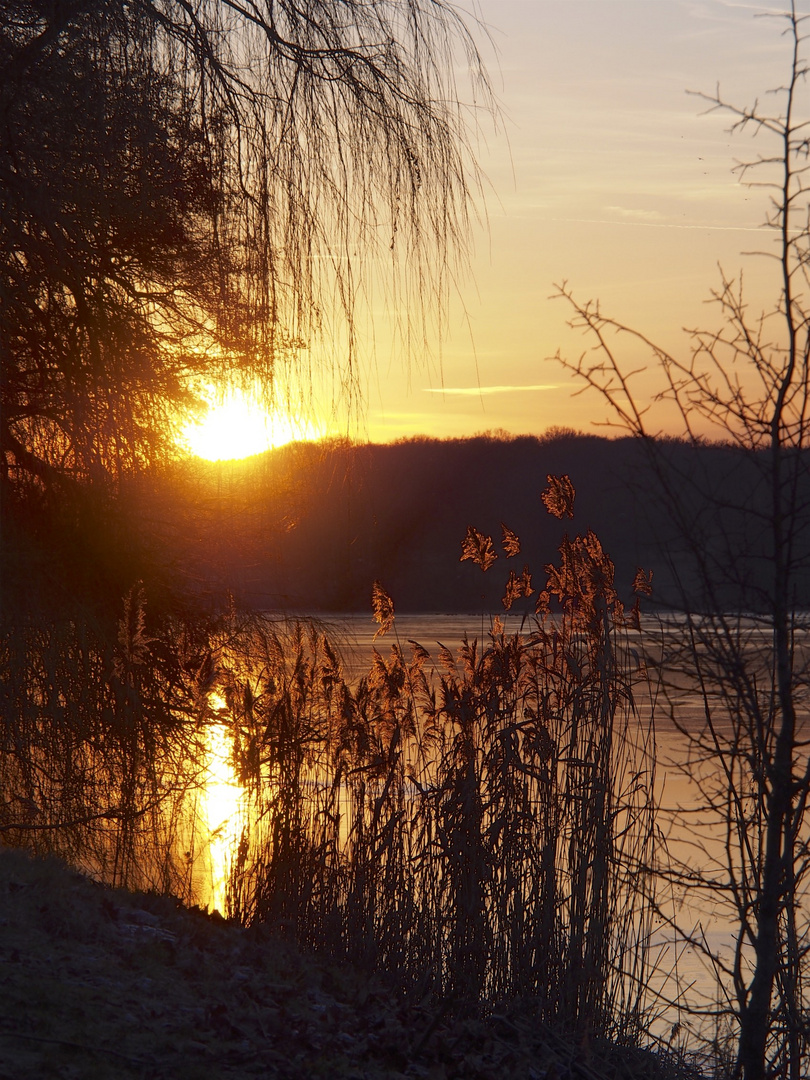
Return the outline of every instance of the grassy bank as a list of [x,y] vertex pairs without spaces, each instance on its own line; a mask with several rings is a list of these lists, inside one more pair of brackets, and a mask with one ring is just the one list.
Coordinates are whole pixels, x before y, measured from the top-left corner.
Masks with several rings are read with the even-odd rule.
[[459,1013],[451,999],[441,1006],[402,1002],[382,975],[371,976],[309,956],[262,930],[246,930],[160,896],[106,888],[80,876],[55,859],[41,860],[0,848],[0,1076],[5,1080],[39,1080],[43,1077],[89,1080],[213,1080],[242,1077],[420,1078],[478,1080],[507,1076],[515,1080],[661,1080],[698,1076],[673,1061],[634,1049],[573,1040],[562,1025],[554,1030],[539,1023],[533,1004],[515,1002],[481,1018]]

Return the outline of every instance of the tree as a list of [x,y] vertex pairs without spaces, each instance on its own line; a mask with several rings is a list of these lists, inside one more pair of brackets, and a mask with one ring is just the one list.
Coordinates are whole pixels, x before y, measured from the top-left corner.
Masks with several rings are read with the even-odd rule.
[[[691,567],[672,596],[659,598],[685,613],[681,633],[667,639],[662,666],[676,671],[702,700],[702,725],[683,729],[693,747],[690,765],[704,800],[704,825],[723,834],[716,859],[680,866],[679,881],[725,901],[737,922],[735,952],[729,961],[702,944],[713,965],[730,983],[729,1007],[739,1031],[736,1074],[750,1080],[776,1076],[806,1076],[810,1045],[804,998],[808,985],[810,946],[807,899],[809,772],[806,749],[807,685],[806,620],[810,525],[810,145],[805,90],[808,67],[803,55],[802,18],[793,2],[786,20],[792,51],[788,82],[776,92],[777,109],[738,108],[717,95],[706,98],[712,108],[731,113],[736,131],[750,131],[771,146],[740,167],[744,179],[771,192],[768,221],[775,247],[766,253],[776,268],[779,296],[772,309],[753,319],[741,283],[724,275],[713,296],[723,315],[720,330],[693,332],[689,357],[681,360],[601,312],[597,303],[579,304],[565,285],[558,291],[573,309],[573,322],[595,341],[595,350],[566,365],[607,401],[618,424],[642,440],[651,470],[650,499],[666,524],[662,532],[688,556]],[[621,357],[623,343],[647,347],[663,381],[659,400],[676,408],[691,448],[713,440],[727,457],[728,477],[744,462],[759,480],[738,499],[730,488],[712,488],[696,457],[686,464],[655,437],[650,413],[635,393],[635,372]]]
[[0,283],[3,366],[0,429],[3,477],[49,485],[61,476],[113,478],[166,454],[178,424],[208,384],[249,384],[271,399],[282,372],[302,359],[303,348],[319,330],[348,325],[341,379],[354,386],[356,337],[353,320],[358,295],[372,284],[374,261],[390,247],[393,289],[400,288],[415,321],[440,304],[452,255],[463,250],[474,169],[453,73],[461,59],[486,100],[488,87],[472,37],[452,6],[442,0],[328,0],[316,3],[281,0],[0,0]]

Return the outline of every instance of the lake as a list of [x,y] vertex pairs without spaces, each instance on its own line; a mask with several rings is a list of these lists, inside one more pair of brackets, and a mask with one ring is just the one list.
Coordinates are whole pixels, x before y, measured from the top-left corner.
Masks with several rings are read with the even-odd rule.
[[[656,766],[656,796],[661,807],[660,824],[666,839],[666,857],[677,870],[689,865],[704,873],[714,865],[722,875],[724,840],[716,822],[701,811],[706,784],[717,790],[714,762],[696,760],[693,736],[700,730],[705,714],[703,699],[690,687],[665,670],[684,641],[685,625],[682,620],[644,617],[640,632],[628,631],[629,647],[659,663],[651,667],[653,682],[636,694],[636,723],[642,728],[653,723]],[[651,988],[665,1000],[679,999],[693,1008],[710,1008],[727,990],[727,980],[718,980],[699,943],[724,962],[733,954],[734,920],[723,902],[681,879],[670,881],[659,893],[661,916],[650,940],[658,969]],[[408,655],[409,642],[418,642],[435,658],[440,644],[455,654],[466,636],[486,639],[490,629],[489,617],[453,614],[399,615],[390,634],[375,639],[378,626],[368,614],[343,617],[321,616],[322,629],[339,645],[348,679],[353,682],[368,670],[374,647],[385,656],[395,643]],[[219,736],[211,748],[211,798],[206,818],[212,835],[210,891],[205,899],[211,906],[223,907],[225,870],[240,830],[240,790],[227,768],[227,749]],[[653,1030],[664,1037],[675,1022],[683,1024],[681,1040],[700,1029],[700,1020],[664,1008]],[[768,649],[769,639],[755,619],[740,622],[751,658]],[[519,615],[502,616],[507,634],[522,629]],[[663,675],[670,686],[669,701],[661,697],[659,680]],[[669,924],[676,924],[693,938],[676,937]]]
[[[705,869],[708,859],[723,859],[723,845],[713,822],[701,824],[696,816],[700,795],[690,759],[690,741],[663,709],[655,717],[655,741],[657,761],[658,799],[667,819],[667,847],[672,860],[695,863]],[[348,669],[355,677],[367,670],[372,647],[384,654],[395,642],[406,652],[410,641],[418,642],[434,656],[439,644],[456,653],[465,636],[486,640],[490,627],[490,617],[454,614],[398,615],[391,633],[375,640],[376,625],[370,616],[357,615],[336,620],[329,625],[343,646]],[[664,998],[685,1000],[693,1007],[712,1009],[718,994],[717,981],[707,961],[693,945],[678,939],[662,924],[655,932],[652,948],[658,955],[659,980],[655,990]],[[670,887],[669,896],[660,898],[667,915],[699,938],[715,953],[727,960],[733,954],[734,930],[727,911],[693,888],[683,885]],[[684,621],[676,617],[663,620],[650,616],[643,618],[641,634],[630,632],[629,636],[641,650],[643,640],[660,655],[666,646],[684,634]],[[702,699],[686,688],[677,695],[677,719],[680,727],[695,731],[705,715]],[[639,725],[649,724],[652,706],[649,694],[638,693],[637,702]],[[521,631],[522,619],[517,614],[501,615],[507,634]],[[668,1012],[656,1027],[656,1033],[663,1036],[675,1021]],[[755,639],[760,632],[754,622],[749,627]],[[685,1028],[690,1023],[685,1017],[680,1019]]]

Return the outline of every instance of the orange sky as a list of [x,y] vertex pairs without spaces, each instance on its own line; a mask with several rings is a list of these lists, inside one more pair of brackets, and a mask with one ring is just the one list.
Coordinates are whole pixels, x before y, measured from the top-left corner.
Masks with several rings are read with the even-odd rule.
[[[748,137],[728,135],[729,118],[701,115],[703,107],[686,89],[713,91],[718,82],[724,97],[745,105],[786,79],[789,54],[778,23],[755,15],[780,5],[694,0],[481,0],[480,9],[500,55],[489,64],[504,116],[505,135],[485,129],[479,157],[491,187],[487,198],[488,228],[478,228],[471,271],[452,307],[440,362],[437,342],[432,361],[405,365],[387,342],[385,310],[375,313],[376,361],[368,363],[363,433],[376,442],[408,435],[459,436],[499,427],[515,433],[540,433],[555,423],[586,429],[606,415],[604,406],[588,395],[571,398],[574,385],[551,357],[559,348],[573,356],[584,344],[567,330],[564,305],[549,301],[553,283],[566,279],[580,299],[599,298],[604,310],[656,339],[671,351],[687,348],[681,327],[715,325],[715,311],[704,303],[718,279],[718,262],[733,275],[743,266],[754,305],[768,303],[768,265],[740,253],[763,246],[764,195],[741,186],[731,171],[734,161],[753,152]],[[810,12],[810,0],[800,0],[800,10]]]

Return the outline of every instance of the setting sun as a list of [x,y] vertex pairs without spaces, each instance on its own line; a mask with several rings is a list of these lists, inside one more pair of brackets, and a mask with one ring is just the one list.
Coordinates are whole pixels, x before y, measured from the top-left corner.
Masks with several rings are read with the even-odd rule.
[[200,422],[188,423],[182,433],[182,440],[192,454],[209,461],[232,460],[252,456],[296,440],[314,440],[322,437],[323,433],[310,421],[276,411],[270,413],[255,399],[239,391],[232,391],[223,400],[211,403],[205,416]]

